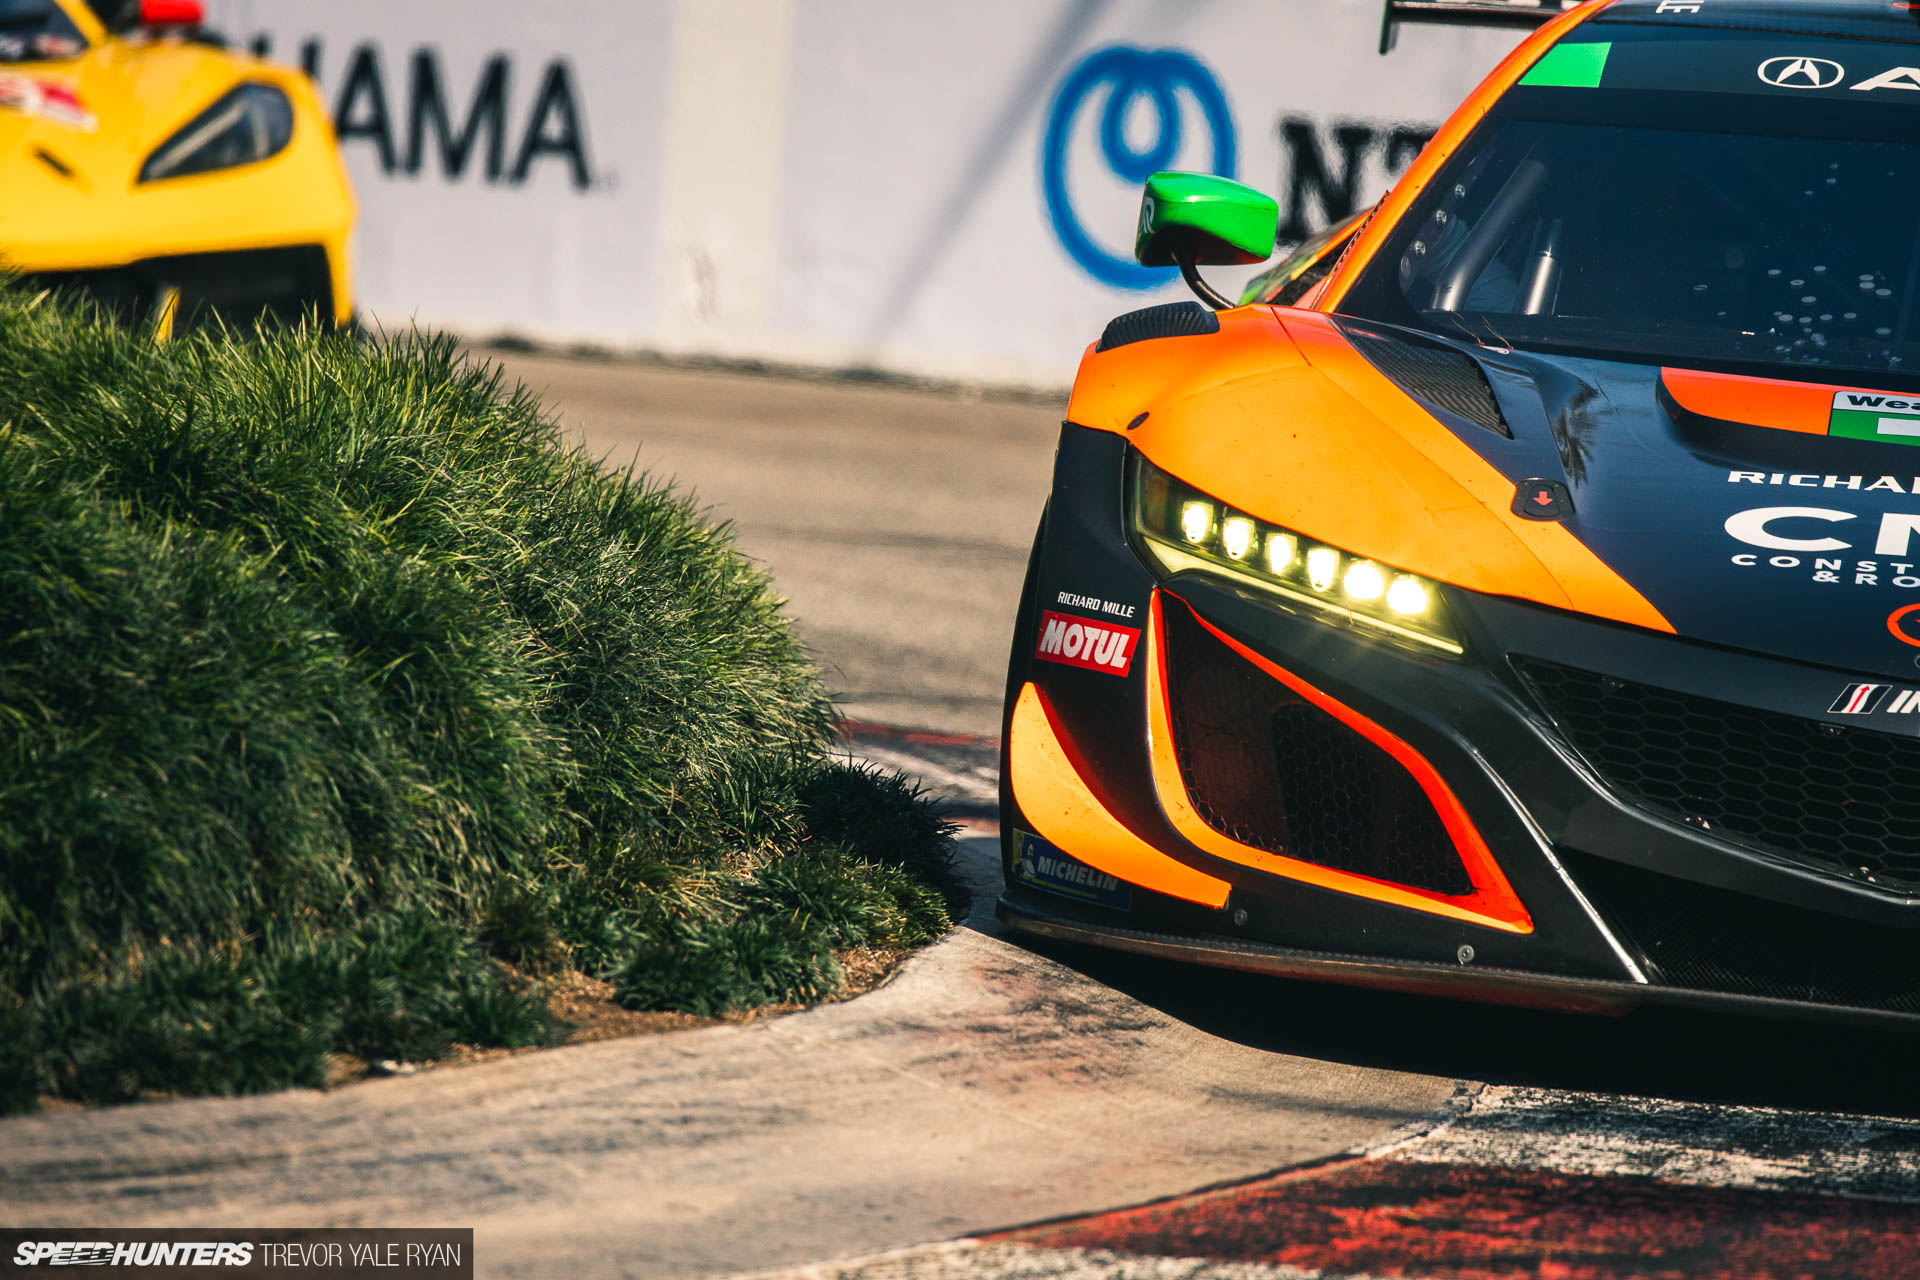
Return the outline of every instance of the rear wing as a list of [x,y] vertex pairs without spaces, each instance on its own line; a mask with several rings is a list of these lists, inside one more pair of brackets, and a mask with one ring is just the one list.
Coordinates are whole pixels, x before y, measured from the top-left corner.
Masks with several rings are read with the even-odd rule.
[[1400,23],[1476,26],[1539,27],[1582,0],[1385,0],[1379,53],[1387,54],[1395,47]]

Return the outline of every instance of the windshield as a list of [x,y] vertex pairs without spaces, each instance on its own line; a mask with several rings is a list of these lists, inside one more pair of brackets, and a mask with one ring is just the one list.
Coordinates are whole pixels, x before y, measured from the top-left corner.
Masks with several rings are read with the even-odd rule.
[[0,0],[0,64],[69,59],[77,56],[86,49],[86,42],[79,29],[54,0]]
[[1369,210],[1351,216],[1311,236],[1280,261],[1249,281],[1242,292],[1241,304],[1255,302],[1292,307],[1330,274],[1340,255],[1370,214]]
[[1859,381],[1863,375],[1920,375],[1920,337],[1913,308],[1920,253],[1920,68],[1920,49],[1794,37],[1759,41],[1663,31],[1640,42],[1616,28],[1611,41],[1560,47],[1508,96],[1432,183],[1348,296],[1340,310],[1490,344],[1670,364],[1678,362],[1810,380]]

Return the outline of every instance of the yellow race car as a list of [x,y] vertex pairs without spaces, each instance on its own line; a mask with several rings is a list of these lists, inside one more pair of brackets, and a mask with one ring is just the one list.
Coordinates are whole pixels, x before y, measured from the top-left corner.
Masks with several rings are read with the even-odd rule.
[[311,313],[342,324],[353,314],[347,242],[357,211],[329,120],[314,87],[302,74],[229,49],[199,26],[205,16],[199,0],[0,0],[0,266],[39,285],[90,295],[123,319],[153,324],[162,337],[214,315],[242,323],[265,317],[291,322]]

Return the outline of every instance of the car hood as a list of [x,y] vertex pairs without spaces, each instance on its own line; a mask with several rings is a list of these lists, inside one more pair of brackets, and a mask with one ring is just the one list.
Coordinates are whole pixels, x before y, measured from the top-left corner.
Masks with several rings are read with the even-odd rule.
[[[1571,500],[1564,526],[1648,600],[1681,635],[1817,664],[1912,678],[1920,651],[1920,463],[1920,415],[1920,398],[1869,384],[1847,388],[1597,360],[1475,351],[1514,437],[1467,441],[1521,488],[1534,477],[1561,481]],[[1829,431],[1873,429],[1884,419],[1889,427],[1884,439],[1853,439]]]
[[[1728,646],[1859,672],[1912,677],[1920,650],[1920,450],[1906,444],[1828,435],[1838,388],[1480,348],[1308,312],[1253,307],[1223,314],[1221,334],[1167,339],[1088,355],[1068,414],[1075,422],[1124,432],[1156,464],[1248,513],[1386,563],[1463,587]],[[1901,412],[1904,396],[1862,386],[1861,421]],[[1545,491],[1556,499],[1541,520],[1519,512],[1520,497]]]
[[146,156],[233,86],[239,78],[234,54],[203,46],[175,42],[137,43],[107,39],[70,61],[0,64],[0,188],[13,195],[23,182],[38,183],[48,172],[69,185],[84,184],[98,194],[131,190]]

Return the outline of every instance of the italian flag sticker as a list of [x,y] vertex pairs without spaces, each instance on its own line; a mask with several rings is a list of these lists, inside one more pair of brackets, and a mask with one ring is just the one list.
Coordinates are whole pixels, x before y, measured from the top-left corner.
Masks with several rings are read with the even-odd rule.
[[1920,444],[1920,400],[1860,392],[1840,392],[1834,398],[1829,430],[1829,436],[1907,444]]

